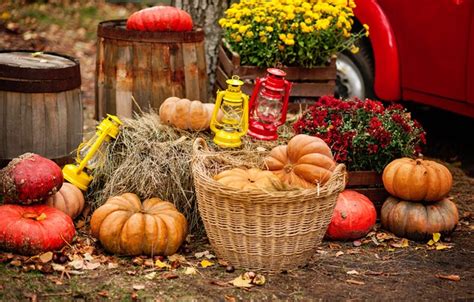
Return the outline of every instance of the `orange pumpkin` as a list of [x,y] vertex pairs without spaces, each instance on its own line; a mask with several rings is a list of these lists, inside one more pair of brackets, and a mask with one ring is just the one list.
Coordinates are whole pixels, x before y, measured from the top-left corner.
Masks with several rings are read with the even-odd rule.
[[132,193],[126,193],[119,196],[115,196],[108,199],[105,204],[98,208],[93,214],[91,220],[91,232],[94,237],[98,238],[106,250],[112,253],[122,255],[171,255],[175,253],[181,245],[185,239],[187,231],[187,222],[185,218],[175,207],[172,203],[156,198],[146,199],[142,204],[138,196]]
[[431,204],[425,204],[414,202],[400,200],[394,197],[389,197],[384,203],[381,210],[381,222],[383,227],[398,236],[414,240],[425,240],[431,238],[433,233],[449,234],[454,230],[458,222],[459,216],[456,205],[450,200],[446,198]]
[[260,169],[256,168],[245,169],[237,168],[233,168],[235,169],[226,170],[214,176],[215,180],[224,185],[234,188],[244,190],[255,190],[257,189],[271,191],[275,191],[282,187],[281,184],[280,179],[270,171],[264,171]]
[[177,97],[168,97],[162,104],[159,109],[159,113],[160,119],[163,124],[171,125],[184,130],[203,130],[209,128],[211,118],[214,107],[214,104],[208,103],[203,103],[197,100],[193,101],[186,99],[181,99]]
[[85,202],[83,194],[80,189],[70,183],[64,182],[59,191],[53,195],[48,198],[45,203],[50,206],[62,211],[73,219],[75,219],[82,211],[84,207]]
[[295,186],[303,188],[312,188],[318,184],[324,184],[330,177],[336,166],[331,150],[325,142],[320,138],[303,134],[300,134],[293,137],[288,143],[288,145],[278,146],[272,149],[269,155],[265,159],[265,163],[269,170],[276,174],[283,182],[291,186]]
[[382,176],[385,189],[392,195],[404,200],[423,202],[431,202],[440,200],[448,194],[452,186],[452,176],[449,170],[443,165],[433,161],[420,159],[400,158],[389,163],[385,168]]

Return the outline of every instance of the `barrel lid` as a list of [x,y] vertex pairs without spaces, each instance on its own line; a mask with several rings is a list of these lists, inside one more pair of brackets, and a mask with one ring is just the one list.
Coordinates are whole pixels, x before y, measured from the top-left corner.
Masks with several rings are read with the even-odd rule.
[[40,52],[29,50],[2,50],[0,53],[0,90],[23,92],[56,92],[74,89],[80,87],[81,81],[80,69],[78,60],[72,57],[52,52]]
[[163,43],[185,43],[200,42],[204,41],[204,32],[202,28],[196,27],[192,31],[174,32],[170,31],[162,32],[154,32],[130,30],[125,29],[127,20],[121,19],[123,20],[110,20],[99,23],[97,33],[98,37],[106,38],[129,41]]

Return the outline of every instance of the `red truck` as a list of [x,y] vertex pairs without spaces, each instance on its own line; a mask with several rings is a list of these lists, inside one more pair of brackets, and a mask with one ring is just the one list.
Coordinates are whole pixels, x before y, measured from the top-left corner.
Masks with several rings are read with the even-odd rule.
[[355,18],[355,30],[361,28],[362,24],[368,24],[370,28],[370,36],[358,42],[360,50],[356,55],[346,51],[338,57],[337,66],[338,71],[337,94],[342,97],[356,96],[360,98],[373,97],[387,101],[407,100],[439,108],[474,118],[474,0],[356,0]]

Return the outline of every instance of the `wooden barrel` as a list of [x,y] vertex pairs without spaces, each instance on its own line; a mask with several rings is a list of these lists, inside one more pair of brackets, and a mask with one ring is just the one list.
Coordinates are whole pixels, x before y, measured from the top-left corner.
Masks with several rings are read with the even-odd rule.
[[163,101],[168,97],[173,96],[206,102],[208,85],[204,44],[204,32],[200,28],[187,32],[146,32],[125,30],[126,20],[113,20],[103,22],[98,25],[98,42],[96,66],[96,118],[100,119],[108,113],[117,115],[121,117],[131,117],[134,112],[147,111],[151,108],[157,110]]
[[82,141],[83,121],[83,111],[80,93],[81,79],[79,62],[74,58],[50,52],[38,52],[19,50],[0,51],[0,166],[4,166],[9,160],[27,152],[33,152],[61,163],[69,162],[74,156],[73,152]]

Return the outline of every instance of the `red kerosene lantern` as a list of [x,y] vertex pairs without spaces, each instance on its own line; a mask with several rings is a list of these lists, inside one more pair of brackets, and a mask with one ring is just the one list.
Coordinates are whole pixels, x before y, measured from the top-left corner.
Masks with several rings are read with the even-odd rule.
[[249,101],[249,127],[247,133],[251,136],[261,140],[276,140],[278,137],[277,131],[279,126],[285,123],[291,86],[291,82],[285,80],[286,73],[280,69],[274,68],[267,68],[267,74],[263,79],[257,78],[255,87]]

